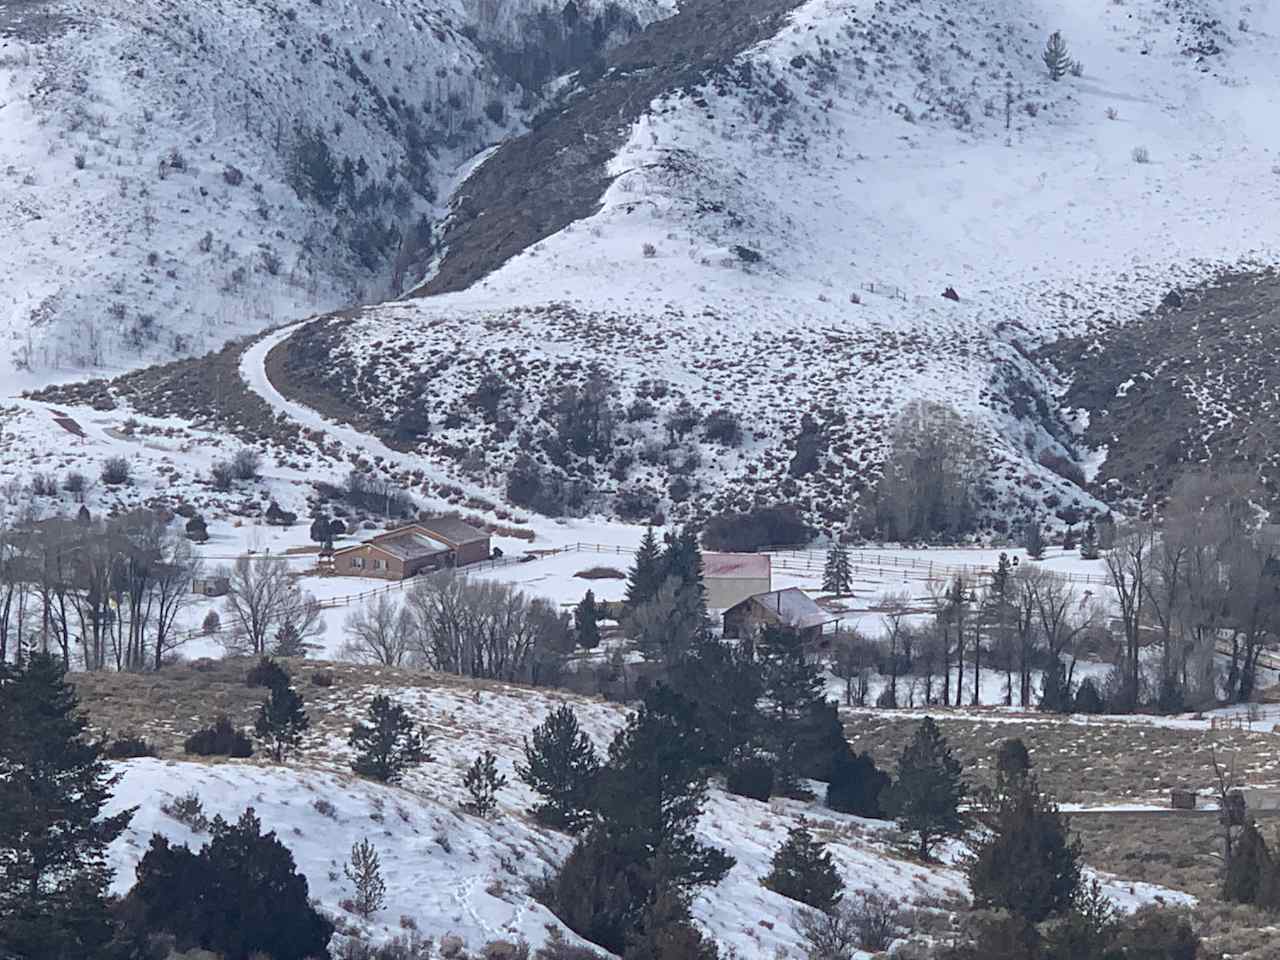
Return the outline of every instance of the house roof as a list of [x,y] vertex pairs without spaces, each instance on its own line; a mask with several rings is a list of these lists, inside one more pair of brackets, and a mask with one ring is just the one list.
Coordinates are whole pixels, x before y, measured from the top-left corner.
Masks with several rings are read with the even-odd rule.
[[452,548],[447,544],[413,528],[409,528],[389,533],[370,540],[334,551],[335,556],[367,548],[377,550],[396,559],[404,561],[448,553]]
[[398,559],[406,561],[450,552],[450,546],[430,537],[419,531],[411,529],[397,535],[378,539],[368,544],[385,552]]
[[486,533],[473,527],[454,517],[433,517],[415,521],[402,528],[372,538],[372,542],[379,542],[396,536],[407,530],[417,529],[428,534],[434,534],[454,545],[458,545],[488,538]]
[[769,580],[771,576],[771,562],[768,554],[726,553],[703,552],[702,557],[702,566],[704,579],[760,579]]
[[741,603],[755,605],[772,614],[783,624],[800,629],[804,629],[822,625],[838,619],[825,610],[799,588],[792,587],[754,595]]

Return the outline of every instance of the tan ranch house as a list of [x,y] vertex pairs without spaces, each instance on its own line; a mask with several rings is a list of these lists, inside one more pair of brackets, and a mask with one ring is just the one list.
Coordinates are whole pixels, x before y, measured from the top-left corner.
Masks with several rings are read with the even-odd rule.
[[335,550],[333,554],[334,572],[340,575],[400,580],[434,570],[463,566],[490,558],[490,536],[453,517],[437,517],[420,520],[373,537],[363,543]]

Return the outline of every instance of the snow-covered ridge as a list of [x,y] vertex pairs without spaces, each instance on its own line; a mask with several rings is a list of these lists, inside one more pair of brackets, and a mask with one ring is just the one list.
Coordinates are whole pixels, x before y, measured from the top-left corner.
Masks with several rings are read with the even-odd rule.
[[[623,407],[664,381],[655,419],[621,428],[628,467],[611,470],[608,456],[564,468],[606,495],[646,487],[646,501],[678,516],[685,501],[756,495],[793,498],[834,524],[862,483],[874,481],[892,414],[914,398],[955,406],[993,453],[994,515],[1050,514],[1081,497],[1040,462],[1057,458],[1089,462],[1056,404],[1060,386],[1031,351],[1061,335],[1130,319],[1173,288],[1211,276],[1223,263],[1263,262],[1272,257],[1264,199],[1280,195],[1269,153],[1280,141],[1255,120],[1277,98],[1280,13],[1276,6],[1143,0],[1131,3],[990,0],[960,7],[935,0],[810,0],[778,35],[748,50],[703,86],[655,100],[612,161],[602,210],[533,245],[464,292],[368,310],[321,333],[339,369],[300,373],[368,429],[390,429],[416,404],[439,412],[431,437],[416,445],[434,464],[460,472],[497,490],[516,455],[538,445],[559,388],[598,366]],[[682,398],[705,415],[723,406],[740,414],[749,442],[728,451],[697,433],[672,446],[656,424]],[[506,425],[486,425],[468,398],[486,369],[508,378],[515,400]],[[1080,71],[1051,80],[1039,54],[1054,29],[1062,29]],[[789,470],[808,416],[828,439],[811,477]]]
[[[233,0],[189,4],[166,0],[54,0],[26,19],[0,16],[0,297],[0,372],[24,384],[71,377],[84,368],[118,368],[211,350],[229,337],[321,311],[393,295],[415,279],[428,235],[459,167],[478,151],[519,131],[542,95],[514,78],[498,53],[550,10],[553,19],[525,40],[537,45],[572,40],[559,6],[528,0],[500,5],[458,0],[344,0],[321,3]],[[566,64],[670,11],[660,0],[583,1],[574,21],[592,40],[554,61]]]

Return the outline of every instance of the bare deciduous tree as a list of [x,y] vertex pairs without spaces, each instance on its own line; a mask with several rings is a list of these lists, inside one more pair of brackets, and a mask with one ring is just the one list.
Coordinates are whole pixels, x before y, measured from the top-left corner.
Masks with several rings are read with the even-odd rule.
[[421,579],[409,593],[407,604],[413,623],[412,645],[415,653],[429,668],[478,678],[535,681],[543,655],[552,652],[559,654],[572,649],[572,636],[568,624],[546,600],[530,599],[506,583],[474,581],[451,571]]
[[341,650],[341,657],[355,661],[392,666],[401,666],[410,652],[410,643],[414,627],[413,619],[408,610],[395,602],[387,593],[381,593],[347,616],[343,625],[347,638]]
[[322,625],[317,602],[299,588],[289,573],[287,562],[278,556],[240,557],[226,573],[230,585],[225,600],[226,617],[224,622],[230,629],[226,643],[234,649],[243,648],[255,655],[266,654],[269,637],[276,631],[286,627],[295,633],[299,642],[319,631]]

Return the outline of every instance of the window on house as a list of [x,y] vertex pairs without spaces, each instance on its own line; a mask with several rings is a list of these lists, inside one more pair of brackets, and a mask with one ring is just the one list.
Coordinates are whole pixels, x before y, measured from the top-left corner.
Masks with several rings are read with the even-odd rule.
[[363,557],[357,556],[351,557],[351,564],[352,568],[361,569],[365,566],[365,561]]
[[383,569],[384,564],[382,560],[374,558],[373,563],[373,567],[374,571]]

